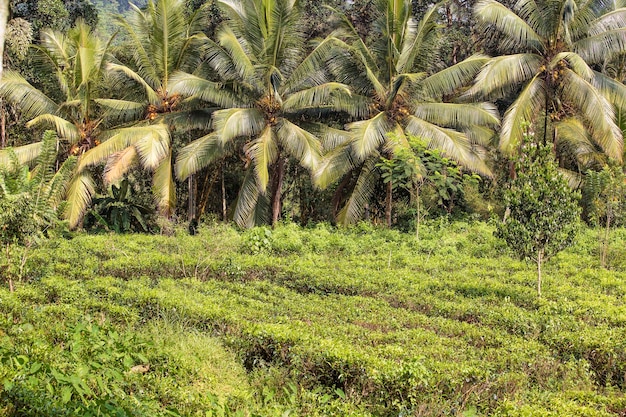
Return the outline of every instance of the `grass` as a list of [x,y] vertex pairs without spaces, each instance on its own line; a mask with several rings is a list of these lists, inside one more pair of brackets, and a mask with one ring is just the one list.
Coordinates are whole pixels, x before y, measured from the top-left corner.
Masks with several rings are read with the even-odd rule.
[[32,252],[27,265],[28,281],[19,284],[15,293],[0,289],[0,415],[79,415],[317,416],[626,416],[626,306],[625,230],[615,232],[608,269],[599,268],[596,231],[585,230],[574,247],[547,263],[543,298],[537,299],[533,266],[511,258],[488,224],[442,221],[425,224],[419,242],[411,235],[364,225],[341,231],[322,224],[306,230],[287,223],[273,230],[262,228],[241,232],[219,224],[201,228],[199,236],[86,236],[52,241]]

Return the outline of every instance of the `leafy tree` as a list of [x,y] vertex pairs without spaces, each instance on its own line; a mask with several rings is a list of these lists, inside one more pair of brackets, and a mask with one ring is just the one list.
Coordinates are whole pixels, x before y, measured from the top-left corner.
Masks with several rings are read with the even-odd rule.
[[626,212],[626,177],[621,166],[613,162],[614,163],[605,165],[601,171],[596,171],[590,170],[586,173],[583,191],[583,200],[587,209],[587,215],[592,224],[601,227],[600,236],[600,252],[601,264],[604,268],[607,263],[608,246],[610,241],[610,232],[611,228],[623,223]]
[[[119,113],[127,105],[126,101],[101,98],[104,91],[104,70],[110,59],[108,45],[101,40],[82,22],[65,34],[44,29],[40,45],[36,46],[39,70],[54,76],[58,87],[47,94],[31,85],[24,77],[13,71],[7,71],[0,84],[0,95],[19,107],[22,113],[29,121],[27,127],[53,127],[60,139],[59,145],[65,154],[80,156],[79,163],[68,193],[67,217],[72,227],[78,225],[93,195],[95,185],[92,175],[88,169],[91,162],[87,156],[88,150],[110,141],[123,149],[135,143],[143,166],[154,168],[166,157],[169,140],[167,125],[161,124],[113,129],[113,122]],[[14,150],[21,162],[34,159],[40,150],[40,144],[35,143]]]
[[496,236],[505,240],[509,246],[520,258],[533,260],[537,266],[537,292],[541,297],[542,264],[572,243],[576,233],[580,212],[578,201],[581,195],[572,191],[566,180],[559,172],[552,153],[552,145],[536,144],[533,133],[526,133],[523,138],[521,150],[516,162],[517,177],[512,181],[509,189],[505,191],[505,203],[511,212],[497,228]]
[[587,155],[586,150],[601,149],[605,154],[617,160],[622,158],[622,133],[616,124],[614,106],[622,110],[626,105],[626,87],[596,70],[607,60],[626,48],[626,8],[613,8],[613,3],[596,0],[581,2],[573,0],[520,0],[510,9],[495,0],[480,0],[474,10],[478,21],[486,33],[494,29],[502,34],[500,49],[503,55],[492,58],[479,73],[469,94],[495,100],[515,92],[515,99],[504,115],[500,135],[499,149],[513,155],[524,137],[524,125],[532,122],[541,130],[543,143],[555,143],[556,149],[573,148],[573,155]]
[[298,2],[290,0],[246,0],[238,2],[224,0],[217,2],[227,19],[217,31],[217,42],[207,42],[208,63],[218,76],[221,83],[217,84],[208,79],[190,74],[180,77],[176,90],[186,95],[197,97],[224,108],[213,113],[212,123],[213,131],[182,149],[177,159],[176,170],[178,178],[183,179],[230,153],[239,152],[245,163],[246,172],[234,209],[234,221],[241,226],[249,226],[266,221],[266,214],[269,208],[272,224],[278,220],[281,210],[281,198],[287,163],[291,160],[309,170],[316,169],[320,157],[321,145],[313,130],[325,130],[323,125],[312,123],[307,125],[302,123],[309,116],[319,117],[321,113],[331,111],[339,107],[340,98],[349,94],[347,87],[335,82],[326,82],[319,68],[322,56],[320,47],[306,55]]
[[[346,175],[352,176],[351,191],[343,209],[339,212],[338,220],[343,223],[351,223],[360,219],[381,175],[377,165],[380,158],[392,159],[398,148],[410,148],[406,135],[414,135],[427,141],[429,147],[441,149],[446,155],[457,160],[465,167],[484,174],[491,173],[484,159],[483,146],[492,138],[493,130],[499,123],[497,112],[493,105],[485,103],[462,103],[451,99],[466,84],[470,83],[473,77],[487,60],[484,56],[476,55],[439,72],[429,73],[429,66],[438,43],[437,7],[430,8],[419,22],[411,17],[411,1],[377,0],[374,29],[377,34],[370,44],[360,36],[348,18],[342,14],[343,27],[334,33],[333,40],[338,47],[329,59],[329,68],[339,81],[349,84],[354,92],[347,109],[361,120],[346,125],[348,135],[335,134],[333,148],[318,172],[317,179],[320,186],[325,187]],[[343,181],[337,192],[342,192],[351,183]],[[387,214],[389,209],[391,188],[387,187]]]

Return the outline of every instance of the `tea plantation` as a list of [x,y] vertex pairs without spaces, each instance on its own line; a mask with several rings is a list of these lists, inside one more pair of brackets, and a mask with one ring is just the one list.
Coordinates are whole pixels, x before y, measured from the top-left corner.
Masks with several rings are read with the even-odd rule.
[[25,266],[25,275],[12,294],[3,286],[0,291],[0,416],[594,416],[626,416],[626,230],[615,231],[607,269],[600,268],[596,230],[582,231],[576,245],[545,264],[543,298],[536,297],[534,265],[514,260],[488,224],[438,222],[425,225],[417,241],[414,235],[365,226],[338,230],[324,224],[306,230],[287,223],[273,230],[260,228],[243,232],[221,225],[203,226],[197,235],[153,236],[81,235],[68,240],[52,240],[31,251]]

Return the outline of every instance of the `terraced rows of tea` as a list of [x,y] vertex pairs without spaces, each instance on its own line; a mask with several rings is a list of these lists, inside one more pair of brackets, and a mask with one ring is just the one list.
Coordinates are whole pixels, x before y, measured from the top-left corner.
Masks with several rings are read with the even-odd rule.
[[584,231],[575,247],[547,263],[543,298],[536,297],[534,265],[511,259],[502,243],[492,236],[492,228],[484,223],[435,223],[425,226],[418,241],[413,235],[364,226],[342,231],[325,226],[302,230],[293,225],[239,232],[224,226],[203,227],[198,236],[85,236],[51,242],[31,253],[26,266],[27,280],[18,284],[16,293],[0,290],[0,401],[0,410],[10,415],[172,415],[271,416],[275,415],[450,416],[626,416],[626,307],[623,300],[626,293],[625,231],[615,231],[608,269],[599,268],[595,231]]

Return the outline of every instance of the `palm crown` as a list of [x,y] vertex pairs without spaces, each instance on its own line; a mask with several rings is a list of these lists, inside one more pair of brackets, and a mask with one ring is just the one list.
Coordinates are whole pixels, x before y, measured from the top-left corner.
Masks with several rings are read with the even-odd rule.
[[[218,3],[228,19],[218,30],[216,44],[209,41],[207,51],[209,62],[220,81],[221,90],[212,82],[197,76],[181,75],[175,89],[187,95],[194,95],[226,108],[213,112],[213,131],[184,148],[177,159],[177,175],[183,179],[237,148],[236,143],[240,143],[248,169],[240,190],[234,213],[234,220],[241,225],[250,225],[261,219],[263,210],[271,202],[272,222],[276,221],[280,208],[280,195],[287,158],[293,158],[300,165],[310,170],[316,169],[320,157],[321,147],[318,138],[300,123],[306,114],[339,107],[343,97],[349,94],[347,87],[336,82],[326,82],[319,67],[321,55],[317,49],[305,57],[303,41],[304,37],[299,28],[299,12],[297,0],[222,0]],[[271,199],[266,195],[271,182]]]
[[[67,35],[49,30],[43,30],[41,44],[37,46],[37,63],[40,70],[54,74],[58,88],[55,92],[58,96],[50,96],[33,86],[19,74],[7,70],[0,84],[0,95],[17,104],[28,119],[27,127],[54,127],[58,136],[60,145],[68,144],[68,154],[80,156],[79,164],[74,173],[68,192],[68,202],[66,214],[72,227],[77,225],[90,201],[95,189],[94,181],[84,162],[86,155],[91,151],[98,148],[101,142],[120,137],[127,141],[134,140],[152,141],[155,137],[159,141],[163,141],[164,133],[162,129],[147,131],[140,129],[125,129],[111,130],[107,122],[112,113],[106,110],[106,104],[111,105],[115,100],[101,98],[104,84],[105,67],[110,58],[109,51],[109,42],[102,42],[85,23],[79,22]],[[33,160],[41,150],[42,143],[15,148],[15,153],[22,161]]]
[[347,125],[348,135],[343,139],[335,138],[335,147],[329,154],[317,175],[318,182],[323,188],[350,170],[360,171],[352,192],[338,219],[343,222],[352,222],[360,218],[379,177],[375,164],[381,156],[392,156],[397,145],[409,149],[405,134],[411,134],[425,139],[429,146],[440,149],[470,169],[486,174],[490,172],[481,153],[481,148],[492,136],[491,128],[496,127],[499,121],[495,107],[486,103],[472,104],[456,102],[443,102],[441,98],[453,96],[463,85],[468,84],[486,61],[486,56],[475,55],[447,69],[434,73],[428,73],[428,65],[438,38],[435,6],[427,11],[420,22],[411,17],[411,2],[403,0],[378,0],[375,27],[381,35],[369,46],[361,39],[347,18],[342,16],[343,28],[334,33],[335,44],[339,47],[329,63],[330,70],[340,82],[347,82],[354,90],[352,114],[365,119]]
[[578,2],[574,0],[519,0],[511,10],[494,0],[482,0],[475,6],[475,13],[480,24],[487,28],[496,28],[502,35],[501,49],[508,54],[492,58],[479,74],[470,94],[491,98],[502,97],[521,87],[515,100],[504,115],[500,137],[500,149],[510,153],[515,152],[523,136],[525,124],[534,121],[543,128],[544,142],[553,141],[557,144],[567,142],[575,146],[601,150],[608,156],[622,160],[622,133],[616,124],[614,107],[623,108],[626,104],[626,90],[623,85],[596,71],[606,61],[626,47],[626,8],[612,9],[608,2],[597,0]]

